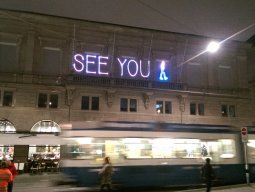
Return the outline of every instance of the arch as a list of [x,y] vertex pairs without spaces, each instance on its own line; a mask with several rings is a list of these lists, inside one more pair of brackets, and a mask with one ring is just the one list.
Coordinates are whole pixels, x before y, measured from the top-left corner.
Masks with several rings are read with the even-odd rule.
[[14,133],[16,132],[16,128],[14,126],[12,122],[11,122],[7,119],[3,119],[5,118],[1,119],[0,120],[0,132],[3,133]]
[[37,132],[46,133],[57,133],[61,132],[61,129],[59,125],[55,122],[51,120],[43,120],[39,121],[35,124],[33,126],[30,131],[30,132],[34,132],[39,133]]

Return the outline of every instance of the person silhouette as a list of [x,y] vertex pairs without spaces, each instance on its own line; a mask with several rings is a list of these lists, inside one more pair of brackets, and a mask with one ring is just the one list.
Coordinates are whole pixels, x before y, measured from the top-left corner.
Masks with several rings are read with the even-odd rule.
[[206,186],[206,192],[210,192],[211,188],[212,180],[213,180],[215,176],[213,168],[211,164],[210,163],[211,159],[210,161],[210,158],[206,158],[206,163],[202,166],[201,171],[201,175],[205,182]]
[[165,61],[162,61],[160,65],[160,68],[161,70],[159,79],[162,80],[168,80],[168,77],[166,76],[165,69],[165,64],[166,66]]
[[99,173],[101,176],[101,180],[100,191],[103,191],[106,186],[107,188],[108,189],[106,190],[111,191],[112,179],[112,165],[110,161],[110,158],[109,157],[105,157],[104,160],[103,166]]

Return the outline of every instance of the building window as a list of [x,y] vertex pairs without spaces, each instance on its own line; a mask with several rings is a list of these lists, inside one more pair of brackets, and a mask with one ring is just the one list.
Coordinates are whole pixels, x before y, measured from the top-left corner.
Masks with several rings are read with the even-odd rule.
[[204,114],[204,103],[197,103],[199,104],[195,103],[190,103],[190,114],[193,115],[197,115],[197,114],[201,116],[205,115]]
[[82,96],[81,107],[82,110],[94,110],[98,111],[99,109],[99,97],[91,96],[93,97],[87,96]]
[[223,117],[235,117],[236,116],[235,111],[235,105],[228,105],[224,104],[222,105],[221,106],[221,112]]
[[13,91],[5,90],[0,90],[0,106],[8,107],[12,107],[13,105],[13,99],[14,95]]
[[11,91],[4,91],[3,94],[3,101],[2,105],[4,106],[11,107],[13,103],[13,92]]
[[127,111],[132,112],[137,112],[137,99],[133,99],[121,98],[120,101],[120,111],[125,112],[129,112]]
[[55,94],[39,93],[38,98],[38,108],[58,108],[58,96],[59,95]]
[[16,43],[8,42],[0,42],[0,71],[3,72],[16,72],[17,70],[17,59],[18,61],[17,54],[17,45]]
[[99,110],[99,97],[92,97],[91,111],[92,110]]
[[156,101],[156,112],[159,114],[164,114],[162,113],[168,114],[172,114],[172,102],[170,101]]
[[61,132],[61,128],[60,127],[56,122],[49,120],[43,120],[41,121],[40,121],[33,125],[33,126],[30,131],[31,132],[40,132],[47,133],[45,132],[50,133]]
[[135,99],[130,99],[130,112],[137,112],[137,100]]
[[196,115],[196,103],[190,103],[190,114],[192,115]]
[[204,104],[203,103],[199,103],[198,106],[198,115],[202,115],[203,117],[204,113]]

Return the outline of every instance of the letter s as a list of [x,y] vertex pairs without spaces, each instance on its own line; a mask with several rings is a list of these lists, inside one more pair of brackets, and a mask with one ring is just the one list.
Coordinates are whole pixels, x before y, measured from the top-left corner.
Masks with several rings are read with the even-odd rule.
[[[82,61],[84,61],[84,57],[80,54],[75,54],[74,57],[75,62],[73,63],[73,67],[76,72],[82,72],[84,69],[84,65]],[[81,65],[79,66],[81,67],[77,68],[77,64]],[[82,60],[81,62],[79,59],[79,58]],[[78,63],[75,63],[76,62]]]

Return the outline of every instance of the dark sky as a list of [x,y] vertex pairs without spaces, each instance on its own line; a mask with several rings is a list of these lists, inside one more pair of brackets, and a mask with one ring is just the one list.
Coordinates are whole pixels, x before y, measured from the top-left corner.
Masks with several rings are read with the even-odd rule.
[[246,41],[255,34],[255,0],[0,0],[0,10],[18,10],[73,18],[117,24],[166,31],[198,35],[216,38],[224,39],[229,37],[248,27],[248,29],[233,37],[231,40]]

